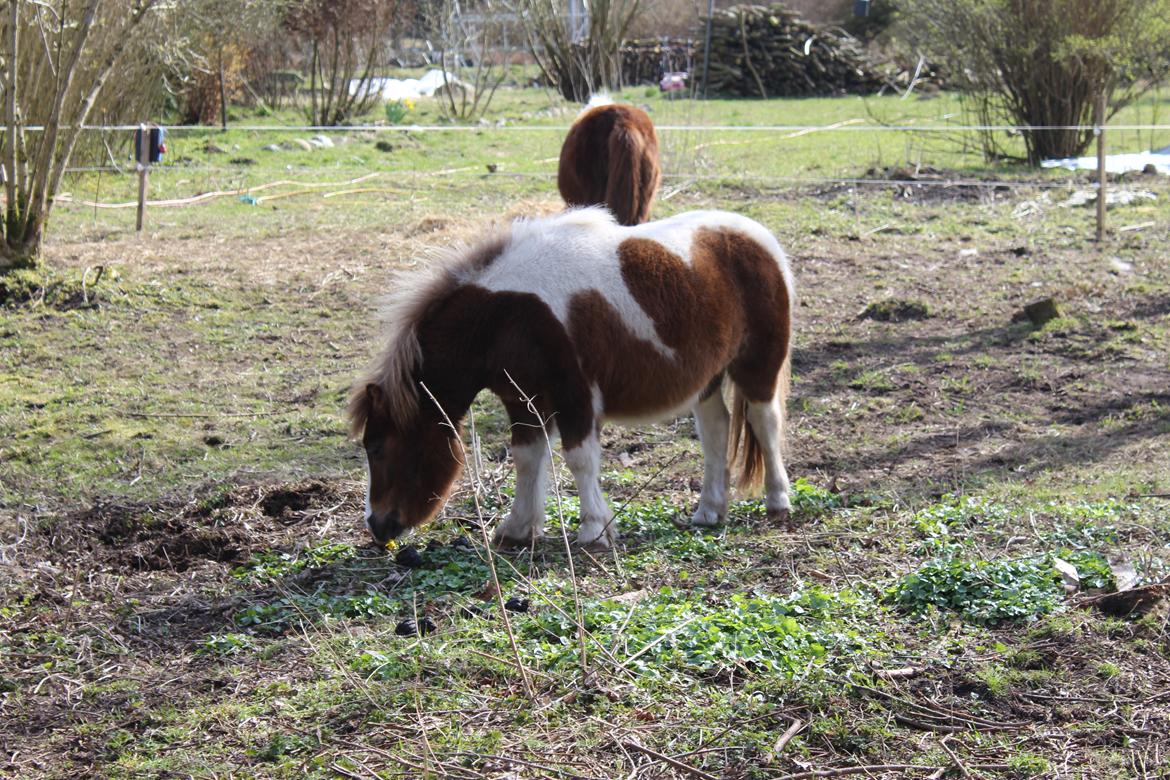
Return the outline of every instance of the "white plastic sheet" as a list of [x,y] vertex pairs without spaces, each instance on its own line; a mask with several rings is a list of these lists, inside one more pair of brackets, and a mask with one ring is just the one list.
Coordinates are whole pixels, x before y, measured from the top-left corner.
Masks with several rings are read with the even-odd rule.
[[[1106,172],[1111,173],[1124,173],[1144,170],[1147,165],[1153,165],[1159,174],[1170,175],[1170,146],[1161,149],[1147,152],[1106,155]],[[1097,170],[1097,156],[1046,160],[1041,162],[1042,167],[1050,168],[1061,167],[1071,170]]]
[[[350,80],[349,91],[351,95],[359,95],[380,94],[381,98],[388,101],[431,96],[445,85],[444,71],[437,69],[431,69],[420,79],[400,79],[376,77],[363,86],[360,79]],[[453,86],[471,90],[469,86],[452,74],[446,73],[446,82]]]

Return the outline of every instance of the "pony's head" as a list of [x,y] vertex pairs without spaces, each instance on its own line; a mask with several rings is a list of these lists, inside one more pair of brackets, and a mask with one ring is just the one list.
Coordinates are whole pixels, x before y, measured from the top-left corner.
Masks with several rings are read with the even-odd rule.
[[365,512],[366,525],[377,542],[383,544],[428,521],[437,513],[461,469],[462,461],[459,451],[458,435],[437,410],[426,404],[408,414],[394,408],[391,395],[382,383],[371,381],[353,388],[349,408],[351,430],[355,438],[359,437],[365,450],[369,475]]

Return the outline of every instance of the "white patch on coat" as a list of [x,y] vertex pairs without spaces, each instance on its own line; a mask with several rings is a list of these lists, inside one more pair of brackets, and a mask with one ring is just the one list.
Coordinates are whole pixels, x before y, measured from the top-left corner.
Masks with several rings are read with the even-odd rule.
[[663,343],[651,318],[633,297],[622,276],[618,246],[629,236],[626,229],[616,224],[608,211],[600,208],[572,209],[551,218],[516,222],[511,239],[504,253],[474,279],[475,283],[491,291],[531,293],[547,304],[557,319],[567,328],[570,302],[581,293],[596,291],[609,303],[631,334],[649,344],[668,359],[674,359],[675,351]]
[[373,533],[371,522],[373,515],[372,508],[370,502],[371,476],[368,460],[368,458],[366,463],[367,473],[365,503],[365,522],[368,530]]
[[[668,359],[675,360],[675,351],[663,342],[651,317],[636,301],[622,277],[619,247],[623,241],[634,238],[656,241],[689,265],[692,261],[691,251],[696,233],[702,229],[726,229],[741,233],[764,248],[774,258],[785,280],[791,309],[795,306],[793,281],[785,253],[768,230],[749,218],[723,211],[694,211],[632,227],[619,226],[606,209],[591,207],[570,210],[550,217],[516,221],[502,254],[486,268],[461,279],[493,291],[531,293],[547,304],[558,321],[568,329],[569,304],[576,295],[596,290],[607,301],[632,335],[646,342]],[[698,401],[698,393],[674,408],[664,409],[645,418],[619,420],[629,424],[670,418],[690,408]],[[621,360],[636,360],[636,356],[622,356]]]

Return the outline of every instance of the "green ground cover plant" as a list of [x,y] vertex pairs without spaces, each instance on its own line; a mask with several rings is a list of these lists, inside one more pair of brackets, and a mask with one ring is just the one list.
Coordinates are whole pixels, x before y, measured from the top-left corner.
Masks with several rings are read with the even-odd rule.
[[[1089,591],[1110,591],[1121,563],[1145,586],[1170,576],[1167,464],[1170,192],[1159,177],[1129,177],[1114,184],[1154,192],[1156,199],[1110,209],[1111,235],[1094,244],[1091,211],[1058,205],[1084,176],[989,166],[956,138],[923,133],[663,130],[667,177],[656,214],[725,207],[764,221],[790,252],[798,290],[787,459],[795,504],[790,526],[769,525],[759,497],[736,492],[725,526],[689,528],[701,478],[701,450],[690,420],[603,430],[603,485],[625,536],[609,556],[565,550],[560,531],[576,528],[576,493],[558,455],[547,537],[528,550],[498,556],[481,542],[512,504],[506,416],[494,398],[478,398],[466,439],[473,465],[436,523],[410,538],[423,563],[409,568],[370,543],[362,526],[365,467],[343,419],[349,384],[378,347],[375,302],[393,271],[425,263],[435,249],[478,237],[507,218],[559,209],[552,181],[560,135],[576,111],[538,89],[501,91],[486,125],[457,131],[338,132],[334,147],[304,151],[279,129],[176,133],[173,157],[151,175],[152,198],[230,191],[199,206],[151,208],[144,236],[133,236],[133,211],[88,206],[133,198],[131,182],[108,171],[79,173],[56,210],[46,266],[0,304],[0,638],[0,774],[18,777],[680,777],[779,778],[873,766],[920,766],[871,776],[1154,777],[1170,719],[1165,693],[1170,674],[1165,604],[1114,616],[1081,605]],[[953,97],[677,102],[627,91],[662,126],[962,122]],[[1069,326],[1039,331],[1011,319],[1027,302],[1055,295]],[[926,319],[861,317],[869,305],[894,298],[928,305]],[[1057,557],[1077,567],[1083,590],[1067,594],[1053,568]],[[303,195],[297,185],[243,191],[278,180],[338,183]],[[1150,96],[1126,117],[1147,120],[1159,106]],[[954,187],[970,179],[1006,180],[1012,186]],[[422,100],[407,121],[438,121]],[[1141,146],[1170,143],[1170,136],[1142,133]],[[406,619],[434,629],[398,633]],[[285,121],[234,114],[232,122]]]

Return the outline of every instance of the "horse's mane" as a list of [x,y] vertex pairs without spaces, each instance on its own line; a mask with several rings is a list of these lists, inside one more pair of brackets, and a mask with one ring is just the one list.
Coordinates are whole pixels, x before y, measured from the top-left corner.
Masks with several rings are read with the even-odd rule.
[[432,252],[430,260],[418,267],[397,271],[391,278],[390,291],[379,300],[378,318],[384,327],[387,345],[382,354],[352,387],[348,407],[351,435],[360,437],[372,410],[368,385],[377,385],[383,392],[390,417],[399,427],[411,423],[418,411],[418,391],[414,377],[423,357],[416,330],[431,307],[445,298],[458,287],[470,280],[504,250],[512,234],[506,230],[482,242],[460,245],[445,251]]

